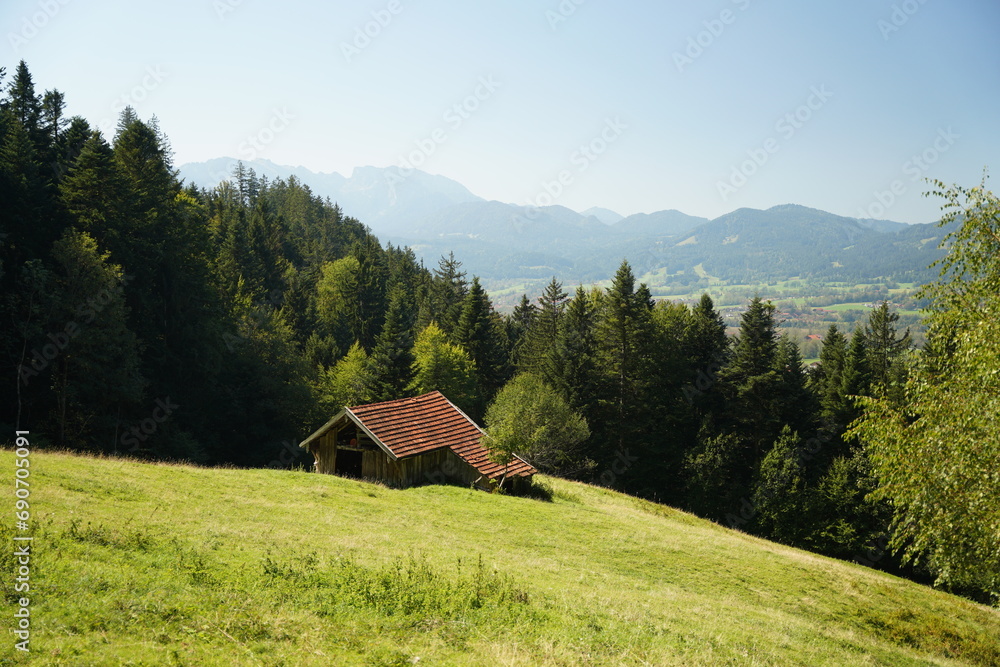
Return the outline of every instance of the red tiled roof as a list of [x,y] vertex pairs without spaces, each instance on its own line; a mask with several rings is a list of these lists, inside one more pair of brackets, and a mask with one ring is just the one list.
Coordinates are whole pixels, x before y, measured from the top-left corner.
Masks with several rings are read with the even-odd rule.
[[[487,450],[479,443],[484,432],[438,390],[421,396],[353,407],[347,409],[364,427],[398,458],[405,458],[447,447],[482,474],[490,478],[502,477],[506,468],[489,460]],[[508,477],[534,475],[538,470],[516,456],[505,471]]]

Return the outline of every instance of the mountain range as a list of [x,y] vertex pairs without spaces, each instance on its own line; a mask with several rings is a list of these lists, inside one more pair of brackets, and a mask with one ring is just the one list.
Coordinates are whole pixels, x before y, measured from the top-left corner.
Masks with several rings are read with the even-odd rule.
[[[294,177],[311,188],[313,193],[338,203],[345,213],[368,225],[383,241],[411,247],[428,265],[435,265],[439,257],[453,251],[470,275],[477,275],[494,287],[558,277],[566,285],[608,280],[625,257],[639,276],[656,272],[661,293],[693,291],[716,279],[732,284],[760,283],[796,277],[824,281],[925,281],[935,274],[926,267],[943,254],[937,247],[945,232],[936,225],[850,218],[790,203],[765,210],[742,208],[712,220],[671,210],[623,216],[609,209],[593,208],[580,213],[559,205],[535,208],[481,199],[455,180],[414,170],[404,173],[397,168],[359,167],[348,177],[256,160],[243,165],[272,180]],[[223,158],[184,165],[179,170],[183,180],[209,189],[229,177],[237,160]]]

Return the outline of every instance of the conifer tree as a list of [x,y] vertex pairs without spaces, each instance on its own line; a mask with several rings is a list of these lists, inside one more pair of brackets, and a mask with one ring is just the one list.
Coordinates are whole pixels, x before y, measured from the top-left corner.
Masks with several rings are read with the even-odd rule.
[[519,365],[527,335],[534,323],[537,312],[537,308],[528,298],[526,294],[522,294],[521,300],[510,315],[505,318],[505,326],[512,360],[515,365]]
[[563,361],[559,344],[561,319],[566,305],[567,294],[554,276],[538,301],[538,305],[533,314],[530,328],[528,328],[519,349],[518,362],[519,371],[537,374],[550,385],[557,386],[561,383],[560,375]]
[[355,243],[351,250],[351,256],[357,260],[357,272],[356,281],[357,297],[354,303],[355,312],[351,314],[356,328],[354,334],[367,351],[373,350],[376,339],[383,326],[386,307],[386,286],[388,272],[383,251],[377,238],[369,234],[361,241]]
[[468,293],[464,301],[461,315],[453,337],[464,348],[475,365],[480,403],[474,409],[475,416],[483,416],[486,407],[510,376],[510,368],[506,352],[507,347],[501,320],[495,312],[487,294],[480,284],[478,277],[474,277]]
[[53,322],[65,322],[54,336],[62,351],[53,361],[50,382],[56,401],[52,422],[58,425],[56,442],[63,447],[90,450],[121,451],[115,437],[118,427],[115,417],[124,406],[126,412],[141,401],[144,383],[139,370],[139,342],[128,326],[124,294],[124,275],[120,266],[110,263],[108,254],[99,251],[96,241],[86,233],[70,228],[54,246],[53,257],[59,268],[55,292],[49,295],[54,307],[51,317]]
[[729,422],[741,435],[741,439],[752,446],[743,459],[747,470],[752,470],[777,437],[783,425],[779,400],[782,387],[782,378],[778,371],[778,346],[777,325],[774,319],[775,306],[755,295],[742,317],[740,331],[735,343],[729,363],[720,373],[721,389],[727,393]]
[[468,285],[465,272],[461,270],[462,263],[455,258],[453,253],[449,253],[448,257],[442,257],[437,268],[433,271],[433,278],[430,289],[430,307],[428,315],[446,334],[451,335],[457,326],[462,311],[463,303],[468,292]]
[[592,407],[597,399],[599,392],[599,375],[597,357],[597,344],[595,336],[596,314],[586,291],[581,285],[567,305],[561,322],[559,346],[562,350],[563,365],[561,371],[561,386],[571,406],[579,410],[587,417],[593,415]]
[[902,382],[903,369],[902,364],[903,356],[912,346],[912,340],[909,329],[897,337],[897,323],[899,319],[898,313],[890,311],[888,301],[882,301],[872,312],[864,329],[865,335],[867,358],[873,384],[886,388]]
[[[652,415],[647,402],[648,378],[646,370],[651,339],[651,319],[652,303],[645,285],[636,288],[631,266],[625,260],[620,266],[611,285],[607,290],[596,329],[600,363],[609,389],[599,405],[600,413],[596,420],[600,425],[597,437],[609,448],[598,463],[608,465],[617,457],[630,455],[647,440],[650,432],[649,421]],[[625,484],[625,476],[618,476],[620,483]]]
[[122,241],[119,235],[124,226],[125,184],[116,167],[111,147],[103,138],[99,131],[94,131],[84,144],[79,155],[60,186],[62,200],[79,228],[98,239],[106,248],[119,252],[122,248]]
[[370,360],[376,388],[376,400],[389,400],[406,396],[409,385],[412,381],[413,351],[414,342],[413,329],[415,321],[415,307],[406,289],[401,285],[396,285],[391,292],[384,324],[377,340]]

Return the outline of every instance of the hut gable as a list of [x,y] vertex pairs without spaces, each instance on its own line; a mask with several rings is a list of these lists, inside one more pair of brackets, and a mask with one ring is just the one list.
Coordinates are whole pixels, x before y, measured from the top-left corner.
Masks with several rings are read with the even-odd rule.
[[409,486],[420,483],[449,481],[487,485],[487,481],[501,478],[527,480],[537,471],[522,459],[516,458],[506,467],[490,461],[487,450],[481,444],[482,430],[466,415],[438,391],[420,396],[346,408],[299,445],[314,454],[317,472],[343,474],[370,479],[394,486]]

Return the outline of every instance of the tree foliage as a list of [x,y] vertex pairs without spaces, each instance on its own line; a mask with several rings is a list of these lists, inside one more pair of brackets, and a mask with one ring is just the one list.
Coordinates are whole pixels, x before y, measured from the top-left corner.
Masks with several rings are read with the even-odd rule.
[[475,407],[478,400],[475,365],[463,348],[451,342],[443,330],[434,323],[430,323],[418,336],[414,348],[414,367],[413,379],[409,387],[412,392],[420,394],[438,390],[462,409],[468,411]]
[[1000,592],[1000,324],[1000,200],[982,185],[968,190],[937,183],[937,194],[945,199],[942,226],[961,218],[961,227],[944,240],[948,251],[940,280],[923,291],[932,301],[928,352],[917,362],[903,389],[903,404],[884,397],[863,399],[864,413],[852,430],[866,444],[880,485],[875,494],[890,501],[894,509],[892,546],[902,550],[906,558],[928,566],[942,583]]
[[541,471],[551,474],[580,473],[580,462],[575,449],[591,435],[586,420],[570,407],[569,403],[554,389],[535,374],[521,373],[505,385],[488,408],[485,419],[486,435],[482,442],[491,452],[494,461],[506,465],[518,454]]

